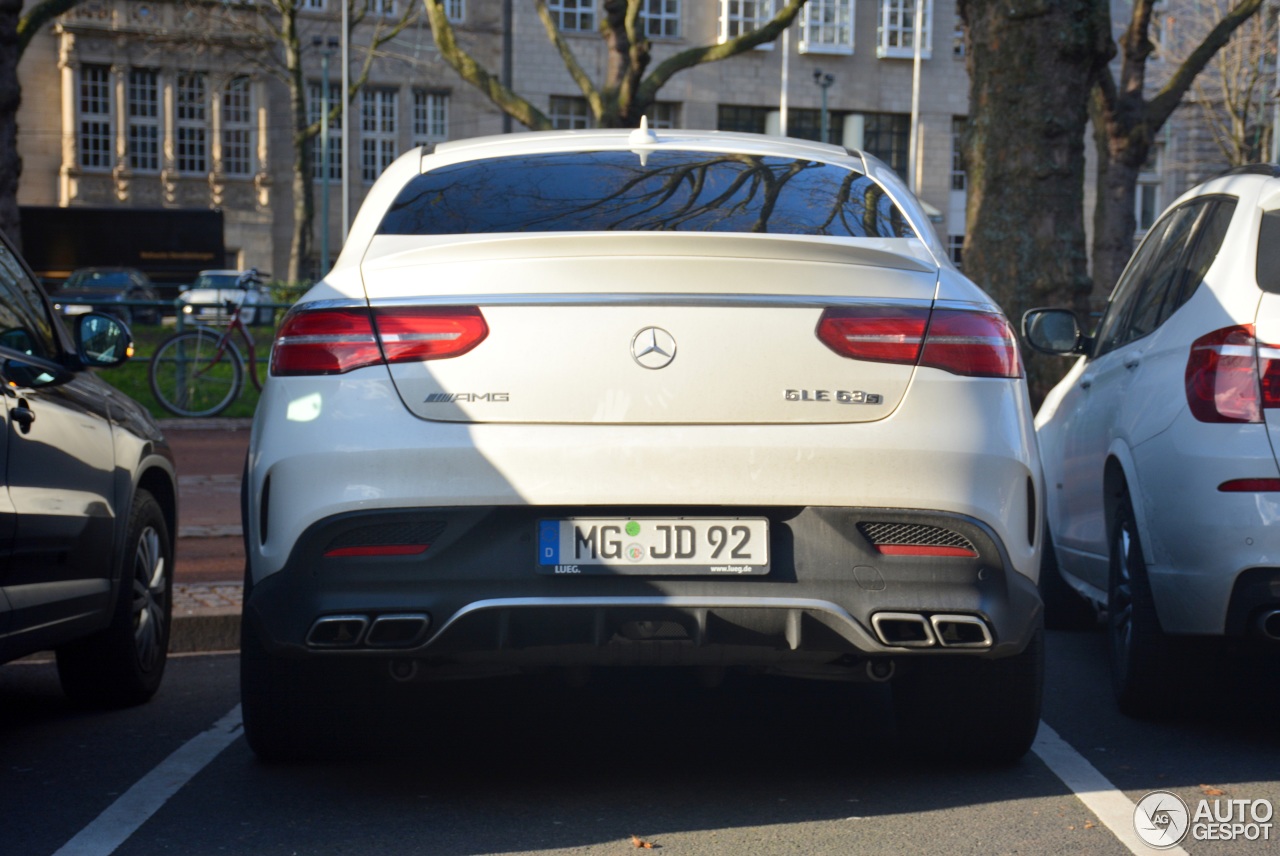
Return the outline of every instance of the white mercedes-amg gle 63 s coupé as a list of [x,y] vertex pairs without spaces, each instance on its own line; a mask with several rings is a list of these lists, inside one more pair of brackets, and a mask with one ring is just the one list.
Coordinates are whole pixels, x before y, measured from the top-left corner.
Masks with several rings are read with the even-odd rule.
[[335,268],[288,313],[273,343],[270,376],[256,413],[243,490],[247,569],[242,658],[243,716],[250,746],[267,760],[315,755],[340,734],[342,703],[410,681],[518,672],[659,666],[889,683],[903,741],[931,757],[1007,763],[1027,752],[1038,726],[1043,666],[1042,604],[1039,595],[1041,473],[1017,339],[996,303],[952,266],[920,204],[890,169],[873,157],[834,146],[744,134],[641,129],[530,133],[455,142],[404,154],[384,172],[363,204]]

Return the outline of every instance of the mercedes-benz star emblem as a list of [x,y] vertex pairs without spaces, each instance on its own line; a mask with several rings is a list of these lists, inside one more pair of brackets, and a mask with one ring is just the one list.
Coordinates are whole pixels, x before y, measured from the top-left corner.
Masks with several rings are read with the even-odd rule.
[[641,330],[633,337],[631,348],[633,357],[640,366],[649,369],[662,369],[672,362],[676,354],[676,343],[674,337],[662,328],[648,327]]

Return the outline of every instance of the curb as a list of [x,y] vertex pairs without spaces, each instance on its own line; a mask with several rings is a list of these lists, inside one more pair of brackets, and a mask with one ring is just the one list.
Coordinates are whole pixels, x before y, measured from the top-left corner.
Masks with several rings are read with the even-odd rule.
[[162,431],[189,429],[194,430],[246,430],[252,427],[252,418],[239,418],[213,417],[211,418],[168,418],[156,420],[158,425]]
[[207,611],[186,615],[175,615],[173,619],[168,650],[170,654],[187,653],[207,653],[225,651],[235,651],[239,650],[241,614],[239,608],[226,611]]

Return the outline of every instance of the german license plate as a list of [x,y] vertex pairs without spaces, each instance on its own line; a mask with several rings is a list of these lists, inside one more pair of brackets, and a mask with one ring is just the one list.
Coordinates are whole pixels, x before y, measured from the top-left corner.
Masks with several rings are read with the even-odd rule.
[[570,518],[538,521],[539,574],[577,574],[764,575],[769,572],[768,537],[768,520],[763,518]]

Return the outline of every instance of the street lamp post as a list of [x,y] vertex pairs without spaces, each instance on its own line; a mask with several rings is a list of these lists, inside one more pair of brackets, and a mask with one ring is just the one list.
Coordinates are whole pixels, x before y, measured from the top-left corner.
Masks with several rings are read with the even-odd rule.
[[814,83],[819,86],[821,91],[820,139],[824,143],[829,142],[828,114],[828,89],[834,82],[834,76],[829,73],[825,73],[816,68],[813,73]]
[[326,40],[317,35],[312,38],[312,46],[320,49],[322,64],[322,92],[320,118],[322,194],[321,199],[320,262],[320,275],[326,273],[330,268],[329,245],[330,177],[330,149],[329,132],[331,105],[330,72],[330,60],[339,45],[339,39],[331,36]]

